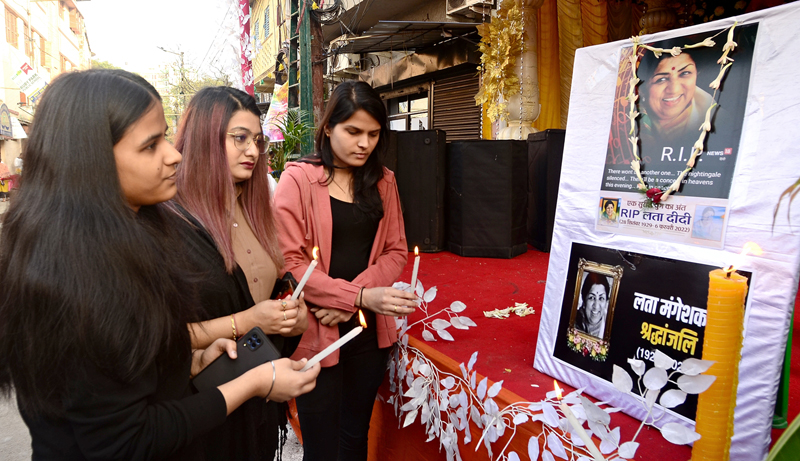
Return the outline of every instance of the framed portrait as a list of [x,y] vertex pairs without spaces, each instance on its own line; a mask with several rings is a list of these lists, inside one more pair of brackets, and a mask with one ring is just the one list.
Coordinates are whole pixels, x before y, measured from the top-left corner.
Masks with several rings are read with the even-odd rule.
[[568,345],[573,351],[601,362],[606,360],[610,343],[611,329],[619,286],[623,271],[623,267],[594,262],[581,258],[578,264],[575,289],[567,334]]

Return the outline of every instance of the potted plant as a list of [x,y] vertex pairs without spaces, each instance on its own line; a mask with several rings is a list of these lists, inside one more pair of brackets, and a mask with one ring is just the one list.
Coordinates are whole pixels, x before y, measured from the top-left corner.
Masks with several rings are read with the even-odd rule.
[[296,108],[292,108],[287,111],[285,118],[281,121],[274,123],[283,136],[283,141],[278,141],[271,144],[269,164],[273,171],[273,176],[279,179],[281,173],[284,169],[287,162],[298,159],[303,155],[309,152],[313,145],[312,137],[314,130],[313,124],[306,121],[311,118],[308,112]]

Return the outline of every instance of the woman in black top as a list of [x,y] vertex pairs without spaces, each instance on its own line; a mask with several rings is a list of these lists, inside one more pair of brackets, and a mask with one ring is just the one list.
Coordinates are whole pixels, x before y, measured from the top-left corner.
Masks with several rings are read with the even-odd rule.
[[225,350],[235,356],[233,341],[220,340],[204,351],[191,351],[187,322],[195,320],[192,284],[181,260],[180,241],[170,231],[174,217],[159,206],[175,194],[174,173],[181,156],[165,139],[166,124],[158,92],[140,77],[124,71],[94,70],[64,74],[51,82],[40,103],[26,153],[26,169],[17,195],[4,217],[0,259],[0,387],[6,394],[15,389],[20,411],[32,435],[33,459],[199,459],[204,455],[195,442],[198,437],[222,423],[230,412],[255,395],[283,401],[313,387],[314,369],[308,382],[273,382],[274,370],[303,365],[286,359],[256,367],[239,378],[209,391],[192,394],[189,379]]

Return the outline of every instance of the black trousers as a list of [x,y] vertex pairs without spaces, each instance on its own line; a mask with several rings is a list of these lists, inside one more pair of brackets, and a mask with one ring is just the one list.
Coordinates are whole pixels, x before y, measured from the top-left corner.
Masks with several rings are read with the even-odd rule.
[[[314,391],[296,398],[304,449],[303,461],[366,461],[368,452],[368,436],[370,420],[376,394],[385,374],[387,362],[391,348],[378,349],[376,328],[368,328],[340,349],[339,363],[333,367],[323,368],[318,377]],[[345,334],[353,327],[340,325],[340,334]]]

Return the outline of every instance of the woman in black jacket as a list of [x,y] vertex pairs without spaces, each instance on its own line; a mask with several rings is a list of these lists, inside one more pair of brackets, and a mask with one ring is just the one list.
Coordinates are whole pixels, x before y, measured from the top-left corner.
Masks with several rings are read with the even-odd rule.
[[53,81],[42,97],[26,152],[26,167],[18,193],[4,217],[0,252],[0,390],[15,390],[20,411],[32,435],[33,459],[199,459],[204,455],[195,440],[220,425],[233,410],[253,396],[283,401],[312,388],[318,368],[308,375],[293,373],[294,380],[273,378],[303,364],[283,359],[256,367],[239,378],[211,390],[193,394],[189,379],[223,351],[236,355],[233,341],[219,340],[204,351],[192,351],[186,324],[196,319],[192,278],[182,261],[180,242],[171,232],[175,216],[162,210],[160,204],[175,195],[175,170],[182,157],[165,139],[166,124],[159,95],[144,79],[123,71],[96,70],[64,74]]

